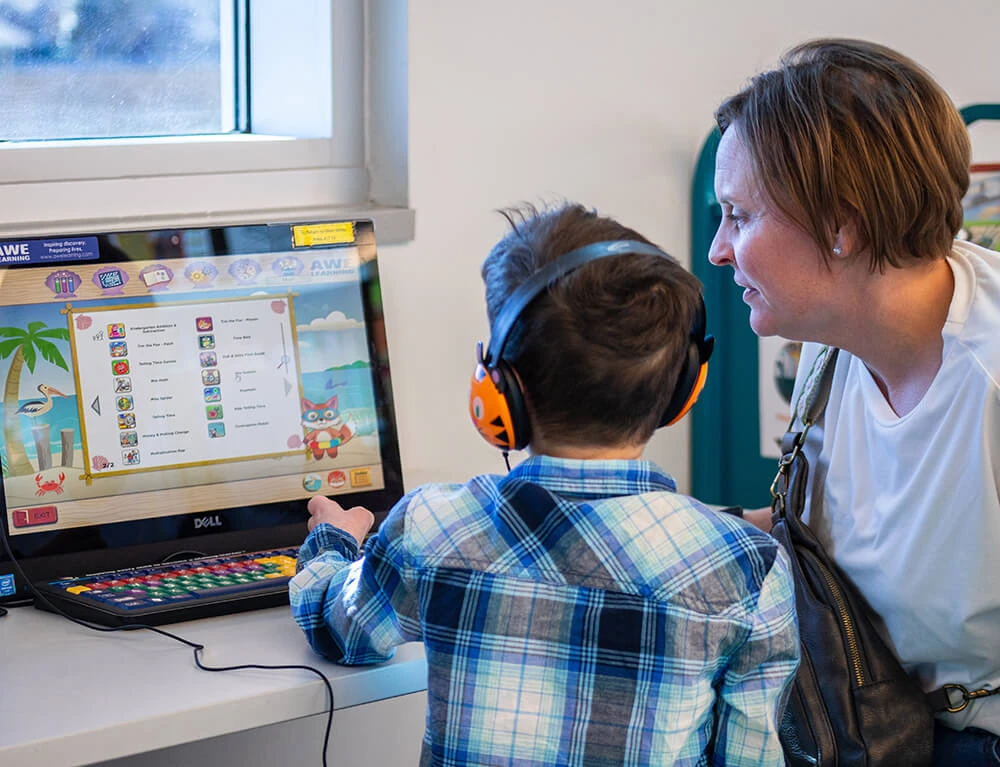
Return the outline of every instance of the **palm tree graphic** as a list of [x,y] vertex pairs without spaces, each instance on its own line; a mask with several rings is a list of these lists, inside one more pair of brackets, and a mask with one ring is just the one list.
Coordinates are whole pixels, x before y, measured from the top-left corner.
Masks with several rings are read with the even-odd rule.
[[49,328],[42,320],[28,323],[27,329],[15,327],[0,327],[0,346],[0,360],[14,355],[5,381],[3,403],[3,425],[8,473],[13,476],[30,474],[36,471],[27,456],[22,436],[20,420],[18,414],[21,371],[25,365],[33,374],[39,355],[46,361],[68,371],[69,367],[54,341],[58,340],[69,341],[69,332],[67,328]]

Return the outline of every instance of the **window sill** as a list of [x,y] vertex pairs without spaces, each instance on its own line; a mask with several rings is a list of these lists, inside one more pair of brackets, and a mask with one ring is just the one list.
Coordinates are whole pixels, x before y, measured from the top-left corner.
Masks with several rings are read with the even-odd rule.
[[379,197],[389,205],[369,202],[369,171],[342,155],[336,142],[325,139],[297,139],[282,136],[230,135],[225,136],[12,144],[0,146],[6,172],[0,186],[0,237],[10,238],[137,229],[223,226],[228,224],[327,220],[331,218],[370,217],[378,223],[379,242],[405,242],[413,238],[414,216],[404,203],[390,186]]
[[92,217],[32,224],[19,224],[14,222],[0,221],[0,239],[11,239],[61,234],[82,234],[104,232],[119,232],[142,229],[171,229],[195,227],[223,227],[229,225],[253,223],[312,222],[356,219],[371,219],[374,223],[378,245],[402,244],[413,240],[415,231],[415,212],[411,208],[383,206],[375,204],[359,204],[349,206],[327,205],[308,205],[277,208],[273,207],[249,208],[216,213],[194,214],[162,214]]
[[197,175],[314,168],[351,164],[336,157],[337,147],[330,139],[254,134],[221,134],[215,135],[118,139],[88,139],[73,141],[18,142],[0,144],[0,153],[4,166],[3,184],[125,179],[171,175]]

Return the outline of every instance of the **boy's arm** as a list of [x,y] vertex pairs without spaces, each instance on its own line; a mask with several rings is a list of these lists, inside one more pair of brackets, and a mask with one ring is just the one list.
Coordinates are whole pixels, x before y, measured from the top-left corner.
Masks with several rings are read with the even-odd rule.
[[299,571],[288,586],[293,616],[315,651],[331,660],[346,664],[376,663],[391,658],[396,645],[419,638],[415,631],[415,599],[403,579],[402,531],[406,498],[399,503],[367,545],[365,558],[359,558],[359,543],[373,522],[369,511],[358,507],[346,511],[329,499],[317,497],[310,501],[310,533],[299,552]]
[[779,545],[775,559],[762,584],[749,637],[730,661],[721,683],[716,709],[716,733],[713,764],[743,767],[784,764],[784,758],[778,735],[778,728],[798,665],[800,656],[798,627],[794,609],[794,588],[786,554]]

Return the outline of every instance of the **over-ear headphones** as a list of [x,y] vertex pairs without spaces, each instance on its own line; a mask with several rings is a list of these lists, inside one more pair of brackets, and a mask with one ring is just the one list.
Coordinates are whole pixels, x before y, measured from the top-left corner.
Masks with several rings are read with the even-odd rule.
[[[654,255],[669,258],[667,254],[652,245],[632,240],[593,243],[570,252],[545,265],[517,288],[503,306],[493,325],[490,342],[484,354],[482,341],[477,344],[477,364],[471,380],[469,408],[474,425],[487,442],[505,451],[522,449],[530,443],[531,430],[521,385],[515,370],[503,357],[503,352],[512,328],[522,312],[536,297],[563,276],[589,262],[607,257],[629,254]],[[693,406],[705,384],[708,361],[714,347],[714,338],[706,334],[705,306],[702,300],[691,329],[687,356],[672,397],[657,426],[662,427],[679,421]]]

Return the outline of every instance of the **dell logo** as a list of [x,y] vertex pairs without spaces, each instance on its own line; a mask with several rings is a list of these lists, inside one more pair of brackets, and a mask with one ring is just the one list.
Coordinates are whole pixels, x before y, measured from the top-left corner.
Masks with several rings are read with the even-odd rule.
[[194,528],[197,529],[212,527],[221,527],[223,524],[219,514],[195,518],[194,521]]

